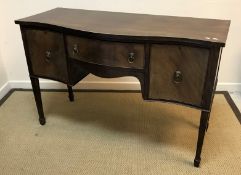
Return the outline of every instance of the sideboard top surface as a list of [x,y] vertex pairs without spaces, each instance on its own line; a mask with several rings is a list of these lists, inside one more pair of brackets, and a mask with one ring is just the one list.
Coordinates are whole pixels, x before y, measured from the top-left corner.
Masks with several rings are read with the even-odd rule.
[[223,46],[225,45],[230,24],[230,20],[207,19],[187,17],[164,16],[158,15],[154,15],[140,14],[116,12],[99,11],[76,9],[56,8],[45,12],[15,21],[17,24],[26,25],[50,25],[86,32],[111,35],[144,37],[148,38],[152,37],[159,38],[172,38],[192,40],[202,41]]

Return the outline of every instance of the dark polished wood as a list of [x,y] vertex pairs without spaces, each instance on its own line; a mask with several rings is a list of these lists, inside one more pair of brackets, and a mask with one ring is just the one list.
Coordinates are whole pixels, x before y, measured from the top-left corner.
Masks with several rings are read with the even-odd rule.
[[212,103],[214,94],[216,89],[218,72],[218,68],[221,60],[221,48],[217,47],[212,47],[210,50],[208,65],[206,79],[204,88],[203,93],[202,106],[206,109],[211,110]]
[[55,32],[37,30],[31,29],[33,30],[26,30],[26,37],[28,45],[29,55],[29,56],[31,60],[33,73],[35,75],[40,75],[55,79],[60,80],[66,83],[68,79],[67,74],[66,58],[64,49],[63,34]]
[[[99,40],[95,40],[86,38],[75,37],[71,36],[67,36],[66,38],[67,44],[68,56],[75,59],[91,63],[116,67],[130,68],[143,69],[144,65],[144,45],[142,44],[125,43],[115,42],[108,42]],[[130,60],[131,53],[133,53],[133,60]]]
[[225,44],[230,23],[228,20],[206,19],[186,17],[165,16],[157,15],[152,15],[128,13],[115,12],[97,11],[77,9],[57,8],[40,14],[25,18],[16,21],[17,24],[49,25],[53,25],[57,27],[62,27],[79,31],[88,32],[99,34],[107,34],[113,36],[136,36],[141,37],[144,39],[150,39],[150,37],[154,37],[180,38],[183,42],[183,38],[200,41],[205,41],[223,46]]
[[41,95],[40,89],[39,82],[38,78],[30,77],[31,82],[34,94],[36,104],[39,116],[39,121],[41,125],[44,125],[46,122],[43,110]]
[[74,101],[74,96],[72,88],[72,86],[67,85],[69,95],[69,99],[71,102]]
[[69,67],[68,71],[69,75],[69,80],[68,84],[72,86],[73,86],[84,78],[90,73],[86,71],[85,70],[84,68],[77,64],[73,64],[71,60],[71,59],[68,60],[69,66],[67,67]]
[[72,87],[90,73],[100,77],[109,78],[128,76],[134,76],[140,81],[142,96],[144,100],[150,100],[176,103],[196,108],[202,111],[199,130],[196,155],[194,165],[198,168],[201,158],[201,153],[205,132],[207,128],[214,94],[217,82],[218,70],[221,58],[221,51],[226,42],[230,21],[226,20],[192,18],[188,17],[178,17],[110,12],[58,8],[36,15],[14,21],[20,25],[26,57],[34,94],[39,116],[40,123],[45,125],[45,120],[43,110],[38,78],[45,78],[62,82],[67,84],[70,102],[74,100]]
[[[150,84],[149,97],[152,99],[166,99],[166,100],[183,102],[188,104],[192,104],[197,106],[201,106],[202,96],[206,73],[209,54],[209,50],[204,48],[199,48],[186,46],[174,45],[155,45],[157,44],[151,46],[150,61]],[[175,76],[179,76],[180,80]]]
[[208,112],[202,111],[200,121],[199,129],[198,138],[196,151],[196,155],[194,161],[194,165],[195,167],[199,167],[201,159],[201,154],[204,138],[208,122],[208,117],[209,119],[210,112]]

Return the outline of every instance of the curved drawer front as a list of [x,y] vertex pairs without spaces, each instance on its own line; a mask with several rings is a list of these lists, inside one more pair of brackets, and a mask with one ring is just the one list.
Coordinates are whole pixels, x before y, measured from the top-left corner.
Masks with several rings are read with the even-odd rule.
[[91,39],[72,36],[66,36],[68,55],[69,57],[82,61],[97,64],[109,66],[128,68],[144,69],[144,45],[141,44],[129,43],[110,42]]
[[65,82],[67,81],[67,69],[65,53],[63,37],[64,36],[60,33],[47,31],[43,31],[30,29],[25,30],[29,54],[29,58],[31,63],[33,74],[36,75],[50,78],[58,80]]
[[201,105],[203,90],[207,68],[209,54],[209,50],[204,48],[174,45],[152,45],[151,49],[150,62],[150,79],[149,98],[154,99],[163,99],[167,100],[180,102],[197,106]]

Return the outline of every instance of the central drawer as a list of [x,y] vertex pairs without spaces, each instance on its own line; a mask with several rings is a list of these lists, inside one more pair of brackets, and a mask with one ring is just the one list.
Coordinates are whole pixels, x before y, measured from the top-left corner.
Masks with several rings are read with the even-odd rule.
[[143,69],[144,67],[144,44],[128,43],[114,42],[97,40],[73,36],[66,36],[66,40],[67,46],[68,56],[75,59],[86,62],[91,63],[108,66],[127,68]]

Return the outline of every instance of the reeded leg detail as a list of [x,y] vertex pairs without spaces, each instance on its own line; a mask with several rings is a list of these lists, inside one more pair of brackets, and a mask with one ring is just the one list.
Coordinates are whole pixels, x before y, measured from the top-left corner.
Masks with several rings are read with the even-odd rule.
[[195,167],[199,167],[201,159],[201,154],[204,138],[207,127],[208,118],[209,116],[209,112],[204,111],[203,110],[201,114],[200,123],[198,137],[196,152],[196,155],[194,161],[194,165]]
[[69,99],[71,102],[74,101],[74,96],[72,88],[72,86],[67,85],[69,95]]
[[34,95],[37,108],[39,117],[39,121],[41,125],[44,125],[46,122],[44,115],[42,103],[41,94],[39,83],[39,82],[38,78],[30,77],[33,91]]

